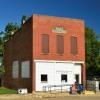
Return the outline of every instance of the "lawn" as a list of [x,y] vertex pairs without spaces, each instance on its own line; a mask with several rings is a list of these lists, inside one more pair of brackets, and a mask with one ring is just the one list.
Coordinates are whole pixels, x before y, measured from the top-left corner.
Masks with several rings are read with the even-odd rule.
[[16,94],[18,92],[15,90],[9,89],[2,87],[0,87],[0,94]]

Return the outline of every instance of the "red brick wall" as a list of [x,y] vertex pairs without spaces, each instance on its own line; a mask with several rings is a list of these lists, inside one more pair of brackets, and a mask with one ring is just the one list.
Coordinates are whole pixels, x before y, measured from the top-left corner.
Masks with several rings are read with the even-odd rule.
[[[5,71],[5,75],[4,84],[6,87],[18,89],[16,88],[22,88],[27,87],[30,91],[32,87],[32,76],[31,74],[31,78],[27,79],[23,78],[21,78],[21,62],[23,61],[30,60],[28,61],[32,62],[32,23],[32,19],[29,19],[22,27],[22,28],[15,33],[8,42],[5,43],[4,56],[4,61]],[[17,79],[12,78],[12,62],[16,60],[20,61],[19,62],[19,67],[20,65],[19,70],[20,70],[19,73],[19,78]],[[32,63],[31,62],[31,66],[32,66]],[[31,70],[32,68],[32,67],[31,68],[30,70],[33,71]]]
[[[84,43],[85,45],[84,32],[84,22],[81,20],[70,19],[57,17],[41,16],[37,15],[33,15],[33,34],[34,34],[33,36],[34,40],[33,38],[34,43],[33,41],[34,53],[34,59],[38,59],[39,61],[39,59],[46,60],[44,59],[48,60],[46,59],[53,60],[66,60],[71,61],[69,60],[74,61],[84,61],[85,59],[85,47]],[[59,33],[59,35],[63,35],[64,37],[64,54],[62,55],[57,54],[56,39],[56,37],[57,33],[52,32],[52,29],[57,26],[64,27],[64,28],[67,32],[66,34],[62,33]],[[50,40],[50,53],[46,55],[45,56],[42,52],[41,45],[41,34],[49,34]],[[70,40],[71,36],[73,36],[77,37],[78,45],[78,54],[76,55],[72,55],[71,53],[71,49]]]

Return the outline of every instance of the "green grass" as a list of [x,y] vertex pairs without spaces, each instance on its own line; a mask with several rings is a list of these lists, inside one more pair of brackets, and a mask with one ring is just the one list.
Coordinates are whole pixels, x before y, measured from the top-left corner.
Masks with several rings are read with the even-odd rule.
[[0,94],[16,94],[18,92],[15,90],[9,89],[2,87],[0,87]]

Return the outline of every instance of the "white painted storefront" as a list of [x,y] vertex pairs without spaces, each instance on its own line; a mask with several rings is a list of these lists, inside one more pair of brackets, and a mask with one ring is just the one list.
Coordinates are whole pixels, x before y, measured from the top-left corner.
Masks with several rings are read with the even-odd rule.
[[[56,85],[71,84],[75,83],[76,79],[75,81],[75,75],[79,75],[79,82],[81,85],[81,63],[83,62],[76,62],[68,61],[70,62],[66,61],[50,61],[42,60],[44,61],[40,60],[35,60],[36,73],[35,77],[36,75],[36,91],[43,91],[43,87],[45,86]],[[43,78],[46,74],[47,76],[47,81],[41,81],[41,77],[43,77],[40,75],[44,75]],[[68,78],[64,78],[67,80],[65,81],[64,79],[62,82],[61,76],[64,75]]]

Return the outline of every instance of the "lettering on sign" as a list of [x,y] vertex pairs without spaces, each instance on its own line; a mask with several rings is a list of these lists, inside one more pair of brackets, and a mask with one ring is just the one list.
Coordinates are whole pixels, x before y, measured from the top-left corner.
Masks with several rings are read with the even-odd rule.
[[54,27],[52,30],[52,32],[59,33],[67,33],[67,31],[62,27]]

